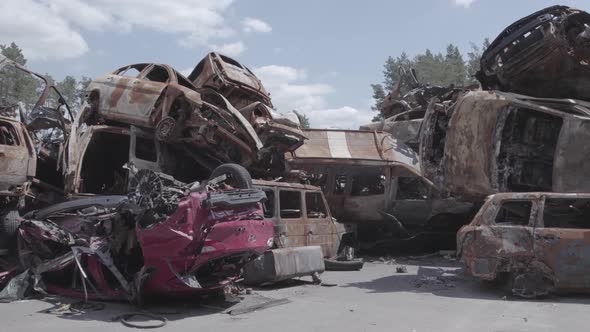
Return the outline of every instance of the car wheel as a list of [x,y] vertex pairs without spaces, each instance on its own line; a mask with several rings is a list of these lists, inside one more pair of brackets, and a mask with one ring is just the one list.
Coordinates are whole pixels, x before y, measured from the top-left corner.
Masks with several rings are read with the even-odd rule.
[[19,217],[20,217],[18,210],[12,208],[8,208],[0,214],[0,248],[9,248],[14,242],[16,238],[16,234],[20,223]]
[[213,170],[211,174],[210,179],[218,177],[225,174],[228,178],[226,182],[229,185],[235,188],[242,189],[248,189],[252,188],[252,179],[250,174],[245,168],[240,165],[236,164],[222,164]]
[[166,117],[165,117],[157,124],[155,132],[157,139],[161,141],[166,141],[170,139],[173,135],[175,130],[176,125],[176,121],[173,117],[168,116]]

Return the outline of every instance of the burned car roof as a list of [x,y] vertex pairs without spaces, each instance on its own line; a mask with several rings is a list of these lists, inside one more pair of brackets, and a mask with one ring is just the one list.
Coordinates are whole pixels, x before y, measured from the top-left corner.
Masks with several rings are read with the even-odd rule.
[[187,78],[197,87],[207,87],[215,89],[221,93],[238,109],[256,101],[260,101],[271,107],[273,106],[269,94],[265,89],[260,80],[245,66],[233,59],[227,56],[213,52],[206,55],[197,65]]
[[303,145],[293,152],[288,158],[290,164],[323,163],[328,163],[367,166],[403,165],[414,173],[419,174],[420,165],[418,155],[411,149],[388,134],[380,132],[370,131],[315,129],[305,129],[304,133],[308,138]]

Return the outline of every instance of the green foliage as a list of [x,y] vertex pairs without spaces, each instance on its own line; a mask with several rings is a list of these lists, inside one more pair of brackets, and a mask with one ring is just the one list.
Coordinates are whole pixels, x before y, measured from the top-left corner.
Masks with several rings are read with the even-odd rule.
[[[466,86],[478,83],[474,77],[475,73],[479,68],[479,61],[482,51],[486,49],[489,45],[489,41],[486,37],[481,48],[474,44],[471,45],[471,49],[467,54],[467,60],[465,60],[458,47],[452,44],[448,44],[445,54],[439,53],[435,54],[427,48],[423,54],[418,54],[411,59],[404,51],[397,58],[388,57],[384,64],[383,77],[383,84],[371,84],[375,104],[371,107],[373,111],[378,112],[385,96],[392,91],[399,81],[401,95],[403,95],[412,89],[412,81],[409,77],[410,69],[414,69],[419,83],[423,84],[441,86]],[[381,114],[378,113],[373,120],[376,121],[381,119]]]
[[[45,88],[45,83],[40,79],[26,73],[13,66],[5,66],[0,72],[0,106],[4,106],[13,105],[19,102],[23,102],[26,108],[31,110],[41,96],[41,94]],[[74,112],[79,110],[84,100],[87,88],[91,81],[91,78],[83,76],[78,82],[74,76],[65,76],[62,81],[57,82],[47,73],[43,74],[50,84],[54,84],[70,107]],[[26,66],[27,61],[21,49],[13,42],[9,45],[0,45],[0,53],[22,66]],[[55,91],[50,91],[46,104],[53,106],[57,105],[58,97]]]
[[300,123],[300,127],[306,129],[306,128],[310,128],[310,123],[309,119],[306,115],[295,110],[292,111],[297,115]]

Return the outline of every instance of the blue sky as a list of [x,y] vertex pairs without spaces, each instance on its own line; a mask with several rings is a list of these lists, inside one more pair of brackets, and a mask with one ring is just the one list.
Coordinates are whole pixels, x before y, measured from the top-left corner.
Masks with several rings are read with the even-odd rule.
[[[23,48],[30,68],[60,79],[66,75],[95,77],[127,64],[142,62],[167,63],[182,71],[188,71],[209,51],[218,50],[231,56],[254,70],[271,93],[275,106],[280,110],[298,109],[308,114],[314,127],[355,128],[372,118],[370,84],[382,81],[382,65],[388,56],[398,56],[403,50],[411,55],[422,52],[427,48],[435,52],[444,51],[448,43],[456,43],[465,54],[471,41],[480,44],[485,37],[493,39],[505,26],[534,11],[557,3],[543,0],[511,0],[338,1],[334,0],[316,1],[212,0],[93,0],[1,0],[0,5],[0,43],[15,42]],[[559,3],[590,11],[590,1],[571,1]]]

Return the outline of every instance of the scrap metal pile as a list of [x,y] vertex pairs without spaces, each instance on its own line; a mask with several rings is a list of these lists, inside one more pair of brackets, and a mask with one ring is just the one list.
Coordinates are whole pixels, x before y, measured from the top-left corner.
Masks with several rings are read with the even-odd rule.
[[[401,74],[402,80],[410,80],[413,91],[401,97],[398,85],[385,99],[382,110],[385,120],[361,127],[365,129],[382,129],[412,146],[419,154],[421,175],[432,182],[442,197],[453,198],[473,203],[476,211],[482,206],[470,225],[463,227],[457,237],[457,248],[470,274],[485,279],[501,279],[511,282],[513,292],[521,296],[545,295],[548,290],[587,290],[590,258],[587,254],[590,247],[585,231],[590,227],[586,193],[590,192],[589,170],[590,112],[590,13],[564,6],[553,6],[541,10],[517,21],[504,29],[483,53],[476,77],[481,82],[481,89],[444,88],[419,85],[413,72]],[[393,214],[403,223],[409,214]],[[463,223],[471,221],[474,214],[464,215]]]
[[[36,86],[36,100],[2,100],[0,114],[0,286],[5,286],[0,297],[21,298],[33,290],[83,298],[122,299],[137,302],[150,295],[184,296],[221,288],[239,277],[249,261],[254,279],[267,281],[269,272],[275,280],[324,271],[324,257],[339,257],[328,265],[359,269],[363,262],[348,262],[359,240],[374,246],[396,239],[412,239],[422,234],[441,232],[454,233],[473,218],[473,223],[460,229],[456,245],[471,274],[490,280],[508,273],[520,295],[541,294],[540,286],[550,282],[552,288],[584,288],[588,286],[587,256],[588,200],[582,193],[590,192],[590,161],[590,92],[590,14],[564,6],[553,6],[529,15],[506,28],[483,53],[478,78],[482,88],[438,87],[419,83],[413,70],[400,73],[410,92],[402,96],[399,83],[383,102],[384,121],[363,126],[358,130],[301,129],[296,113],[277,114],[265,87],[247,67],[224,55],[211,53],[201,60],[187,78],[166,64],[143,63],[124,66],[96,79],[88,87],[86,101],[79,114],[73,114],[58,91],[46,78],[0,57],[0,87],[8,91],[24,81]],[[299,262],[305,271],[280,272],[282,265],[302,246],[308,246]],[[288,248],[282,251],[264,252],[274,248]],[[332,213],[347,226],[335,222]]]

